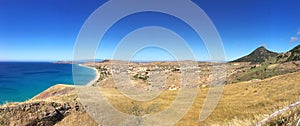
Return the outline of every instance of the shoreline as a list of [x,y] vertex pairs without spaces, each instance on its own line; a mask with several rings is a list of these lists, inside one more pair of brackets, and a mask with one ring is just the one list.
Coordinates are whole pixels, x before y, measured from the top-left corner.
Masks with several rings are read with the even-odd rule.
[[[98,79],[100,78],[100,74],[96,68],[82,64],[78,64],[79,66],[84,67],[91,69],[93,69],[94,70],[96,74],[94,78],[92,80],[85,84],[81,85],[75,85],[74,83],[72,84],[64,84],[62,85],[71,86],[91,86],[89,87],[95,86],[95,83],[96,85]],[[7,101],[3,103],[0,103],[0,107],[6,105],[6,104],[15,103],[22,103],[27,102],[27,101],[32,99],[38,95],[42,93],[50,88],[54,86],[58,85],[60,84],[56,84],[54,85],[53,85],[44,90],[37,94],[32,97],[28,98],[27,100],[21,101]]]
[[97,83],[97,81],[100,77],[99,71],[95,68],[93,67],[82,64],[78,64],[79,66],[84,67],[91,69],[93,69],[94,70],[96,74],[94,78],[95,79],[93,79],[89,82],[82,86],[96,86],[93,84]]

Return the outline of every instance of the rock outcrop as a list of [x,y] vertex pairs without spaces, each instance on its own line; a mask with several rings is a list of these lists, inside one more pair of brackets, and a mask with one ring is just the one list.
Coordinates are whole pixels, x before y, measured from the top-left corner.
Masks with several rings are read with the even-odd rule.
[[52,87],[38,95],[34,98],[28,101],[20,103],[10,103],[0,106],[0,126],[37,126],[35,125],[43,126],[47,126],[54,125],[70,115],[70,114],[81,113],[85,113],[83,107],[80,103],[75,95],[74,96],[75,91],[73,86],[63,85],[57,85]]

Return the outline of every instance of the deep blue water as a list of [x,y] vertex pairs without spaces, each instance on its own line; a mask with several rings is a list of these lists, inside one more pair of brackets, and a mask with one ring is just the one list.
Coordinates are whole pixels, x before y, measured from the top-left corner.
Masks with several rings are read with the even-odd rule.
[[[54,85],[59,84],[74,84],[72,73],[72,64],[57,64],[45,62],[0,62],[0,104],[7,102],[16,102],[23,101],[27,100],[40,93],[46,89]],[[73,65],[74,69],[78,76],[76,76],[76,85],[83,85],[94,79],[95,75],[95,71],[93,69],[82,67],[78,65]]]

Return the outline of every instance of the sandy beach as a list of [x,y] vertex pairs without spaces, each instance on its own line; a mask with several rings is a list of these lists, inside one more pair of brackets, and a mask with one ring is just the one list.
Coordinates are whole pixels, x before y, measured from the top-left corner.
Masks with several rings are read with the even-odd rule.
[[86,67],[92,69],[96,72],[96,74],[95,78],[85,85],[86,86],[96,86],[93,84],[96,84],[98,79],[100,78],[100,75],[97,69],[93,67],[88,66],[83,64],[79,64],[79,66]]

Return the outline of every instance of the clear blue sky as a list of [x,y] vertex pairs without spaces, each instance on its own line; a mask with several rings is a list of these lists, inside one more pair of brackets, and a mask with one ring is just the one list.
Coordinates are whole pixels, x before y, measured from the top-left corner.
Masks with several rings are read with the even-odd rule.
[[[72,59],[73,53],[73,49],[76,39],[81,27],[92,12],[106,1],[100,0],[4,0],[0,0],[0,61],[36,61],[59,60],[68,60]],[[232,60],[247,54],[259,46],[263,45],[271,51],[282,52],[287,51],[300,43],[300,0],[287,0],[283,1],[275,0],[194,0],[194,2],[206,12],[215,25],[223,41],[227,60]],[[210,60],[202,43],[196,43],[197,39],[189,26],[174,17],[159,13],[144,12],[129,16],[120,21],[111,28],[104,38],[99,48],[97,57],[102,59],[111,58],[112,53],[119,40],[131,31],[137,28],[145,26],[163,26],[180,33],[189,43],[196,55],[198,60]],[[150,58],[154,55],[160,56],[158,60],[168,60],[168,54],[161,50],[151,49],[158,53],[153,54],[150,47],[135,57]]]

